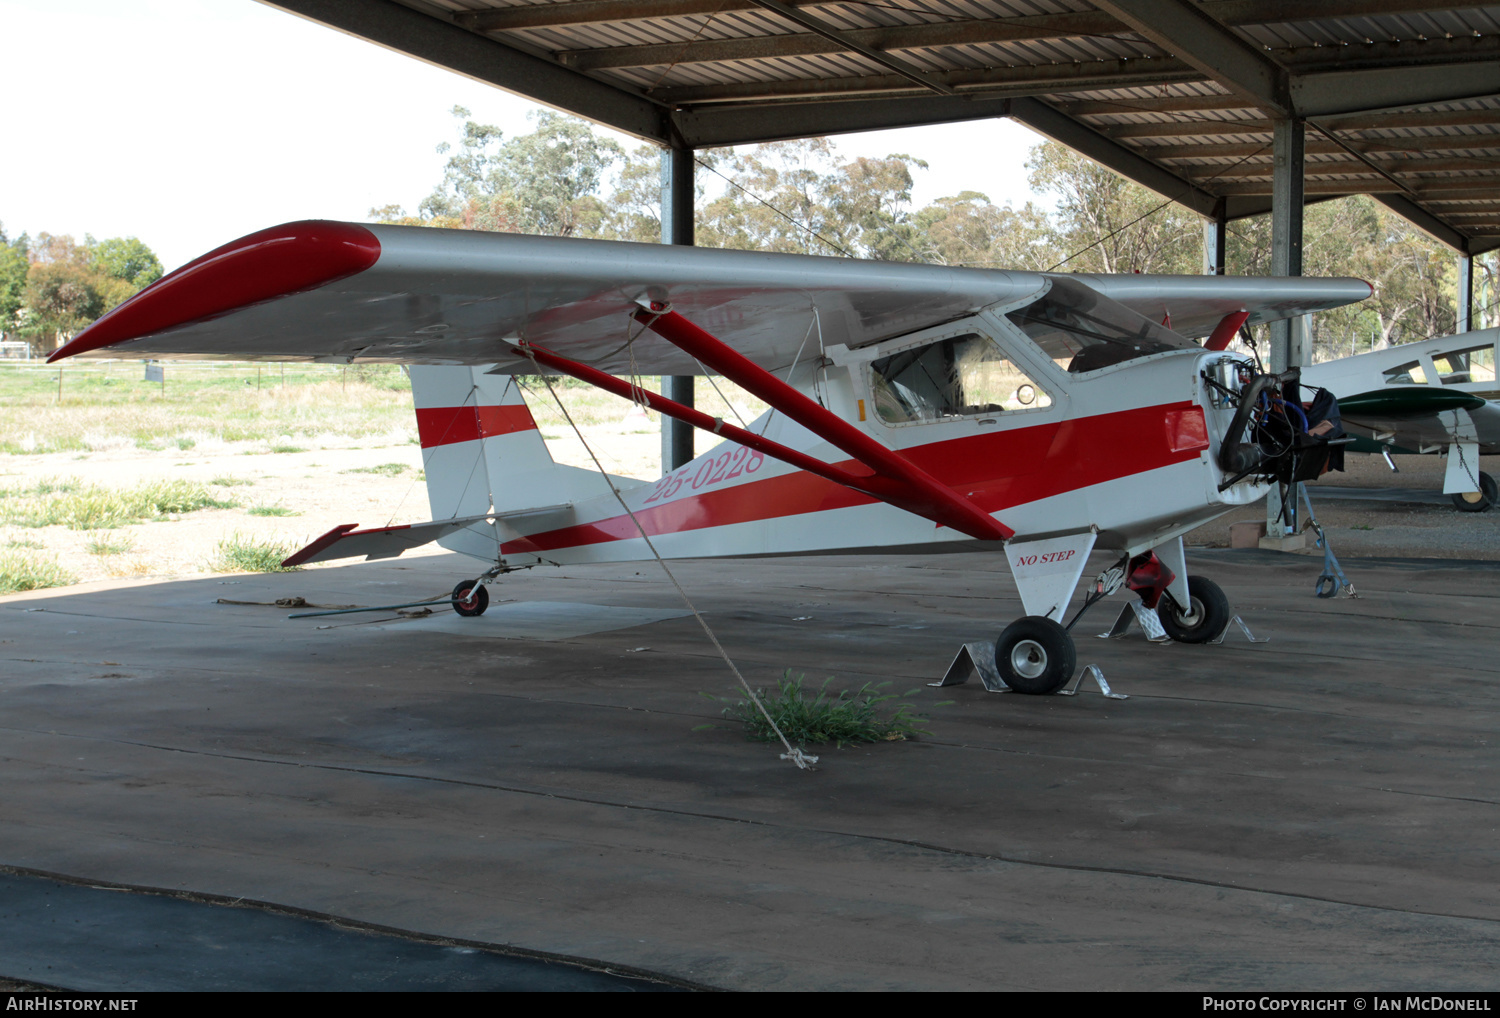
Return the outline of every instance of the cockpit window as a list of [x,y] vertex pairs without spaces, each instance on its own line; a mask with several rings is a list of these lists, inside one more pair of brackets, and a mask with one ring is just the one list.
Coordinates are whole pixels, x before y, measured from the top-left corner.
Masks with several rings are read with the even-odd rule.
[[1495,349],[1492,343],[1434,356],[1433,360],[1441,383],[1446,385],[1495,381]]
[[1007,318],[1018,327],[1063,369],[1071,373],[1089,372],[1167,350],[1194,348],[1189,341],[1080,283],[1067,279],[1055,279],[1046,294],[1031,304],[1008,313]]
[[1419,361],[1412,361],[1384,371],[1385,384],[1427,384],[1424,369]]
[[1050,406],[1053,400],[988,338],[977,334],[963,334],[872,361],[872,393],[877,414],[887,424],[926,422]]

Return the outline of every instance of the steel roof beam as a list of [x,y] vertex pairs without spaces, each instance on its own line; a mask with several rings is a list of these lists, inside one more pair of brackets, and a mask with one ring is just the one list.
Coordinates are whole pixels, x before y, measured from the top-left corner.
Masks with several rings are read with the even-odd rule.
[[1097,129],[1114,139],[1168,137],[1189,137],[1193,136],[1214,137],[1235,136],[1253,134],[1270,136],[1274,122],[1264,119],[1248,119],[1244,120],[1199,120],[1152,123],[1136,123],[1116,125],[1098,125]]
[[994,118],[1008,115],[1010,100],[1003,98],[934,95],[915,93],[899,98],[851,99],[837,102],[771,103],[761,105],[690,108],[673,114],[683,144],[696,148],[755,143],[818,136]]
[[[619,68],[783,58],[862,50],[891,51],[1123,33],[1130,30],[1102,11],[955,22],[943,22],[858,29],[757,35],[718,39],[697,39],[634,45],[595,47],[557,51],[556,58],[567,66],[584,71]],[[1291,67],[1306,65],[1309,70],[1335,70],[1346,64],[1369,64],[1384,68],[1392,63],[1441,62],[1492,59],[1500,48],[1500,39],[1461,37],[1456,38],[1275,50],[1274,57]],[[542,9],[570,6],[566,4],[547,4]],[[1241,96],[1240,109],[1252,101]]]
[[1395,194],[1377,194],[1372,197],[1392,211],[1409,221],[1441,242],[1461,252],[1468,253],[1470,241],[1469,237],[1404,196]]
[[1322,127],[1335,131],[1358,130],[1374,130],[1419,127],[1440,127],[1500,125],[1500,108],[1418,111],[1405,110],[1383,113],[1366,112],[1317,118]]
[[[1264,154],[1269,156],[1272,148],[1270,141],[1241,143],[1211,143],[1176,145],[1144,146],[1134,149],[1144,156],[1157,161],[1172,160],[1192,160],[1253,157]],[[1308,140],[1306,150],[1307,154],[1314,155],[1340,154],[1345,150],[1335,143],[1321,140]]]
[[1080,153],[1114,171],[1204,216],[1213,217],[1218,198],[1170,170],[1115,142],[1089,126],[1034,98],[1017,98],[1010,102],[1011,116],[1042,134]]
[[1122,27],[1106,14],[1090,13],[927,24],[838,31],[835,36],[809,32],[570,50],[556,54],[565,65],[581,70],[790,57],[845,52],[860,46],[882,51],[965,45],[1079,35],[1095,35]]
[[1288,71],[1267,56],[1263,49],[1245,41],[1199,6],[1186,0],[1093,0],[1096,5],[1111,13],[1167,52],[1186,62],[1233,93],[1254,101],[1257,107],[1278,116],[1291,116],[1294,112]]
[[[750,10],[757,5],[751,0],[572,0],[560,3],[539,3],[494,9],[454,12],[454,22],[477,32],[511,31],[549,27],[695,16]],[[1207,0],[1201,6],[1226,25],[1240,25],[1306,21],[1312,17],[1329,18],[1391,14],[1409,14],[1452,9],[1454,4],[1440,0],[1317,0],[1319,7],[1315,12],[1305,0]],[[1130,30],[1116,19],[1101,12],[1082,12],[1097,28],[1082,29],[1082,34],[1116,34]],[[1081,33],[1071,14],[1038,16],[1061,19],[1057,34]],[[792,6],[811,7],[835,4],[839,0],[785,0]],[[1025,18],[995,20],[1021,21]]]
[[1079,100],[1058,102],[1053,105],[1073,117],[1127,115],[1139,113],[1163,113],[1254,110],[1254,104],[1233,95],[1217,95],[1193,96],[1144,97],[1113,100]]
[[[1357,158],[1350,157],[1345,159],[1305,163],[1305,172],[1309,177],[1346,176],[1369,176],[1373,170],[1383,173],[1402,174],[1500,171],[1500,158],[1493,160],[1457,159],[1437,159],[1405,160],[1393,163],[1373,161],[1367,163]],[[1226,167],[1207,165],[1192,167],[1194,177],[1201,179],[1208,175],[1218,179],[1249,179],[1267,177],[1272,173],[1272,161],[1245,161]],[[1174,167],[1181,172],[1189,167]],[[1420,182],[1407,182],[1418,187]]]
[[[1500,177],[1482,178],[1461,178],[1456,180],[1418,182],[1411,190],[1382,177],[1372,176],[1360,179],[1308,180],[1304,192],[1310,194],[1407,194],[1409,198],[1414,189],[1416,201],[1436,199],[1460,199],[1471,196],[1500,196]],[[1214,186],[1214,191],[1227,196],[1249,196],[1270,194],[1270,181],[1245,181]]]
[[[1030,95],[1069,88],[1106,88],[1197,79],[1199,73],[1173,60],[1120,60],[1061,65],[1043,65],[956,70],[929,73],[928,78],[953,90],[979,93],[1008,92],[1020,95]],[[705,103],[859,94],[910,90],[913,83],[897,75],[873,75],[663,87],[650,90],[647,94],[671,106]]]
[[779,0],[753,0],[758,7],[822,36],[920,86],[945,95],[953,95],[953,89],[914,65],[850,38],[849,34],[796,7]]
[[644,97],[593,79],[572,70],[390,0],[364,0],[357,4],[336,0],[262,0],[271,6],[463,75],[660,144],[670,143],[667,111]]
[[1292,95],[1301,113],[1311,119],[1392,107],[1411,107],[1431,103],[1453,102],[1500,93],[1500,61],[1490,58],[1475,61],[1415,66],[1399,65],[1379,69],[1301,74],[1294,77],[1291,84]]

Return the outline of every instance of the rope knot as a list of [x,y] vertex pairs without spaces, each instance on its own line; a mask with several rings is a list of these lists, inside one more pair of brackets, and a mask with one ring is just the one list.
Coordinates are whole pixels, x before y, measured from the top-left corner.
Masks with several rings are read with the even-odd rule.
[[818,762],[819,756],[804,753],[801,748],[789,748],[789,752],[780,755],[780,759],[791,761],[800,769],[810,769]]

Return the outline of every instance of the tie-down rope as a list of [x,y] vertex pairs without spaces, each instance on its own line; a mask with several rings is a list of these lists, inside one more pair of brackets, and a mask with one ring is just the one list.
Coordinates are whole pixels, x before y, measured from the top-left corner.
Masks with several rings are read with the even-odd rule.
[[[1315,595],[1320,598],[1331,598],[1346,590],[1350,598],[1359,597],[1353,585],[1344,574],[1332,550],[1325,532],[1315,516],[1306,484],[1296,484],[1306,508],[1310,525],[1317,536],[1317,545],[1323,550],[1324,558],[1323,570],[1315,585]],[[1292,500],[1292,505],[1295,510],[1295,495]]]
[[557,396],[549,377],[541,371],[529,347],[523,347],[537,374],[542,378],[554,400],[577,435],[614,496],[631,520],[655,558],[683,601],[752,701],[766,719],[786,750],[780,759],[791,761],[800,769],[808,769],[818,762],[818,756],[804,753],[801,749],[793,747],[725,650],[708,623],[697,609],[660,554],[644,528],[607,473],[563,403]]

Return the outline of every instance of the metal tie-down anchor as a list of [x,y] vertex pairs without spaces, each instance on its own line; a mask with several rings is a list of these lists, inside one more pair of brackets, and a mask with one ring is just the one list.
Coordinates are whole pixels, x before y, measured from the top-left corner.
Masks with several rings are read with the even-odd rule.
[[1081,690],[1083,680],[1087,677],[1092,676],[1101,693],[1107,698],[1119,700],[1129,699],[1128,695],[1113,692],[1104,677],[1102,672],[1096,664],[1090,664],[1085,666],[1074,681],[1071,689],[1061,689],[1055,695],[1068,696],[1077,695]]
[[1223,644],[1232,626],[1237,625],[1248,641],[1253,644],[1267,643],[1271,641],[1270,637],[1259,638],[1255,637],[1247,625],[1239,615],[1234,615],[1217,636],[1207,642],[1212,645],[1218,645]]
[[1132,622],[1137,622],[1149,641],[1155,643],[1169,642],[1170,638],[1165,632],[1155,610],[1146,608],[1140,600],[1132,600],[1123,607],[1117,619],[1108,632],[1098,634],[1099,638],[1119,639],[1127,635]]
[[985,640],[963,644],[941,680],[927,685],[936,687],[963,684],[977,671],[987,692],[1007,693],[1012,691],[999,674],[995,654],[995,645]]
[[[943,678],[927,685],[934,687],[964,684],[976,671],[987,691],[995,693],[1008,693],[1013,691],[1000,676],[996,662],[994,644],[986,641],[976,641],[962,645]],[[1079,691],[1084,678],[1091,675],[1103,695],[1112,699],[1128,699],[1127,695],[1112,692],[1099,667],[1094,663],[1084,667],[1074,681],[1071,690],[1059,690],[1055,695],[1075,696]]]

